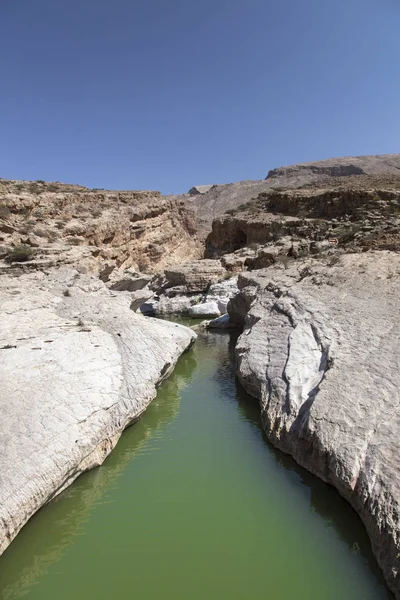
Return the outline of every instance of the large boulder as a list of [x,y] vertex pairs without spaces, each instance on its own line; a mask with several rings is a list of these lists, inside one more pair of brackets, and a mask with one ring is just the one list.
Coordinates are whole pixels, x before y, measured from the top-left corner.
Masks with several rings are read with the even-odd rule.
[[140,309],[143,314],[150,316],[160,316],[173,315],[188,316],[194,318],[214,318],[226,313],[229,300],[238,293],[237,280],[236,276],[210,285],[207,292],[203,294],[185,294],[185,286],[177,286],[165,289],[163,293],[154,296],[154,298],[142,305]]
[[139,273],[131,269],[125,270],[114,270],[111,275],[107,285],[110,289],[118,291],[126,291],[135,292],[144,288],[152,281],[153,276],[145,274]]
[[176,315],[187,316],[189,308],[194,305],[199,303],[201,299],[201,295],[183,296],[178,296],[170,297],[162,294],[159,298],[156,296],[150,300],[143,303],[140,307],[140,311],[147,316],[160,316],[167,317]]
[[263,426],[268,437],[278,448],[293,455],[297,462],[336,488],[355,508],[367,528],[375,555],[391,588],[400,599],[400,375],[398,352],[400,333],[399,307],[400,287],[400,255],[392,251],[345,255],[335,262],[295,261],[287,266],[275,265],[267,269],[239,276],[240,293],[230,303],[229,310],[234,320],[245,325],[236,349],[238,376],[247,391],[260,399]]
[[235,328],[235,324],[230,320],[229,314],[226,313],[218,317],[213,319],[207,323],[207,328],[210,329],[226,329]]
[[210,302],[206,302],[189,307],[188,312],[188,316],[195,318],[214,318],[220,316],[221,312],[218,305],[214,300]]
[[176,267],[172,267],[165,270],[166,284],[166,288],[181,286],[182,292],[187,293],[199,293],[207,291],[211,284],[218,282],[226,275],[226,271],[219,260],[208,259],[190,262]]
[[129,309],[131,295],[125,292],[111,293],[100,280],[80,276],[78,272],[63,269],[14,277],[3,276],[0,285],[0,305],[3,318],[0,336],[0,351],[2,400],[0,404],[0,554],[6,548],[29,518],[43,505],[68,486],[83,472],[102,463],[117,442],[124,428],[140,416],[156,394],[156,386],[169,375],[181,353],[190,347],[196,336],[190,329],[176,324],[145,318]]

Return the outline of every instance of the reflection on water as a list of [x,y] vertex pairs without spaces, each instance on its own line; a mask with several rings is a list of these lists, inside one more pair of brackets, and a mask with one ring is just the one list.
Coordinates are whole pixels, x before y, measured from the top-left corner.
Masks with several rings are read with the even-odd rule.
[[4,600],[25,597],[30,600],[83,598],[97,600],[134,595],[151,600],[161,597],[173,600],[268,598],[272,600],[376,600],[390,598],[370,549],[369,540],[356,514],[333,489],[296,465],[292,459],[271,447],[262,432],[257,401],[247,395],[234,378],[233,365],[235,334],[203,332],[192,351],[182,356],[172,377],[161,385],[157,397],[141,420],[123,434],[117,447],[101,467],[84,475],[32,519],[0,559],[0,593]]
[[[14,542],[0,559],[0,583],[1,597],[5,600],[21,597],[39,578],[45,574],[51,564],[58,561],[67,547],[72,545],[89,518],[91,509],[96,505],[100,504],[105,491],[116,485],[127,464],[135,458],[146,446],[147,441],[177,416],[181,399],[180,391],[188,384],[197,365],[194,353],[190,352],[182,356],[173,376],[163,383],[163,392],[168,398],[168,402],[161,403],[158,397],[154,400],[146,417],[124,432],[117,446],[101,467],[84,474],[49,504],[41,509],[22,530]],[[32,553],[26,550],[32,547]]]

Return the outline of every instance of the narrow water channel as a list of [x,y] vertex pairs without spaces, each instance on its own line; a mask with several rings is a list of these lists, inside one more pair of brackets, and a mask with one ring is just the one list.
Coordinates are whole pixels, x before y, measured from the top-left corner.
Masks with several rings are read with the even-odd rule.
[[382,600],[391,598],[371,553],[368,539],[356,515],[335,491],[301,469],[288,457],[273,450],[263,438],[256,401],[247,396],[235,382],[232,359],[234,341],[227,333],[205,334],[201,334],[193,350],[182,357],[173,375],[161,387],[157,397],[140,422],[125,432],[116,448],[102,467],[84,475],[59,497],[39,512],[24,529],[0,559],[0,593],[2,599],[51,600],[103,600],[133,598],[144,600],[262,600]]

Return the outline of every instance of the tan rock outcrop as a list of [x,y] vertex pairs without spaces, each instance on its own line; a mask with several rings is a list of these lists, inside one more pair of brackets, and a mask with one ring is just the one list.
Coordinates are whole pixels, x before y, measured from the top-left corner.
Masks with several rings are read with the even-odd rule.
[[392,188],[373,187],[341,188],[310,188],[276,191],[260,194],[258,198],[233,213],[214,220],[211,233],[207,238],[205,256],[209,258],[235,253],[240,249],[262,245],[274,246],[284,239],[284,246],[304,243],[304,251],[312,253],[318,243],[327,243],[332,239],[332,245],[345,250],[364,250],[370,248],[394,250],[400,249],[400,180],[396,183],[391,181]]
[[280,167],[269,171],[268,176],[262,180],[250,180],[211,186],[202,193],[194,196],[187,194],[177,197],[184,201],[196,213],[198,233],[201,239],[205,240],[211,229],[212,222],[225,213],[236,210],[253,199],[257,198],[260,193],[264,193],[276,189],[300,188],[304,186],[314,186],[327,189],[339,186],[345,186],[355,189],[360,185],[364,190],[379,186],[383,189],[393,186],[395,181],[398,187],[400,183],[400,153],[390,155],[378,155],[334,158],[326,160]]
[[[24,182],[6,182],[0,179],[0,256],[5,257],[12,247],[22,243],[32,246],[35,250],[36,268],[40,268],[42,259],[51,259],[53,264],[69,264],[83,272],[98,274],[106,281],[115,268],[122,269],[133,268],[137,271],[153,273],[167,266],[200,256],[200,246],[197,240],[193,215],[181,201],[162,197],[158,192],[138,191],[95,191],[75,186],[64,186],[60,184],[43,184]],[[24,269],[29,269],[30,265],[26,264]]]
[[205,292],[211,284],[216,283],[226,275],[226,271],[219,260],[202,260],[198,261],[188,262],[175,267],[171,267],[164,270],[166,281],[165,288],[174,288],[179,287],[181,293],[194,293]]

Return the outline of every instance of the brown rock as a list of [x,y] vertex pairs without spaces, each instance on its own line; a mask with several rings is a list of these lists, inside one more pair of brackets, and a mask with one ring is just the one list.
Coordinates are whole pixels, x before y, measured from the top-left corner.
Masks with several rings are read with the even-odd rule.
[[216,283],[226,275],[226,271],[219,260],[199,260],[181,265],[177,267],[169,268],[164,271],[167,283],[165,288],[180,287],[180,293],[193,293],[206,291],[212,283]]

